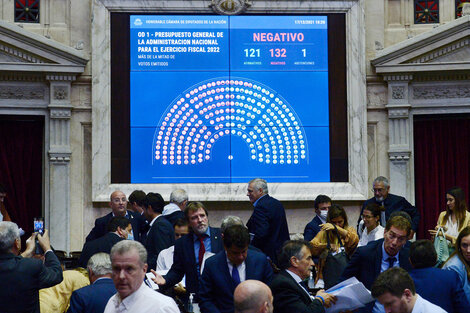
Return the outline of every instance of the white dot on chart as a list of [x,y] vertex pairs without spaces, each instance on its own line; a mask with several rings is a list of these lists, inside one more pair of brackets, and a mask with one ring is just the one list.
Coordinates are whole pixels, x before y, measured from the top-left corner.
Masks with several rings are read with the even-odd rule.
[[230,160],[234,159],[233,158],[233,155],[229,155],[228,158]]

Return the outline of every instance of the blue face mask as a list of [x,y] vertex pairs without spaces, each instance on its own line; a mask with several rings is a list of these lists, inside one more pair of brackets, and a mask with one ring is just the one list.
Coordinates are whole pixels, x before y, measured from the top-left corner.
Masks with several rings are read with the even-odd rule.
[[129,233],[127,237],[128,240],[134,240],[134,237],[132,233]]

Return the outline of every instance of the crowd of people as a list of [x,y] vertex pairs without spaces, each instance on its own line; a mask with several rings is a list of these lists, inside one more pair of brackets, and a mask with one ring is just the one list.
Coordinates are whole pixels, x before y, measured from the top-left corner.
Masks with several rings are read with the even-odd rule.
[[[248,182],[247,195],[253,206],[253,212],[246,224],[237,216],[227,216],[219,227],[210,226],[208,209],[200,201],[189,202],[187,191],[180,189],[172,191],[168,205],[160,194],[136,190],[128,197],[118,189],[110,195],[110,213],[97,219],[83,246],[76,270],[63,270],[50,245],[47,230],[42,234],[34,233],[26,242],[26,249],[21,249],[20,230],[14,222],[0,221],[0,279],[4,282],[0,292],[0,312],[191,312],[199,310],[204,313],[261,312],[289,313],[304,312],[321,313],[345,300],[324,290],[353,277],[370,290],[373,300],[353,312],[394,312],[398,313],[441,312],[468,312],[470,308],[470,218],[463,189],[455,187],[446,192],[446,210],[440,214],[435,229],[429,230],[433,240],[414,240],[420,217],[418,210],[404,198],[390,193],[390,185],[386,177],[377,177],[373,183],[374,197],[364,202],[357,224],[352,225],[344,209],[325,195],[317,196],[314,203],[315,216],[305,227],[303,236],[290,236],[285,210],[281,202],[269,195],[267,181],[258,178]],[[36,245],[40,246],[42,253],[38,253]]]

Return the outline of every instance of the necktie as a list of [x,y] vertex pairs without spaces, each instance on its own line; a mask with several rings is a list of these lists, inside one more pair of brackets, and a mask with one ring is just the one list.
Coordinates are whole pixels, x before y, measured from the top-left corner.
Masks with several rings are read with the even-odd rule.
[[198,258],[199,270],[201,270],[202,263],[203,259],[205,253],[204,238],[203,236],[198,236],[198,239],[200,243]]
[[234,265],[233,264],[232,273],[232,279],[235,285],[235,288],[239,283],[240,285],[240,278],[238,270],[236,266]]
[[393,267],[394,263],[396,262],[396,258],[394,257],[389,257],[387,260],[389,264],[389,268],[388,266],[389,269]]

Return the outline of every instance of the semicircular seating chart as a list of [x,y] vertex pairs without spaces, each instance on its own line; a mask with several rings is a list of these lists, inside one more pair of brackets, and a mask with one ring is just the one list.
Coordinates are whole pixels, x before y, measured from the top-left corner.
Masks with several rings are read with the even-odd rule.
[[[175,98],[163,115],[154,134],[153,147],[154,158],[152,162],[159,162],[163,165],[191,165],[198,164],[211,160],[212,151],[218,140],[225,136],[239,136],[249,148],[251,159],[263,164],[275,164],[284,165],[308,163],[308,147],[306,135],[300,119],[289,103],[274,90],[258,82],[244,78],[234,77],[220,77],[204,81],[194,85]],[[228,160],[233,157],[228,155]]]

